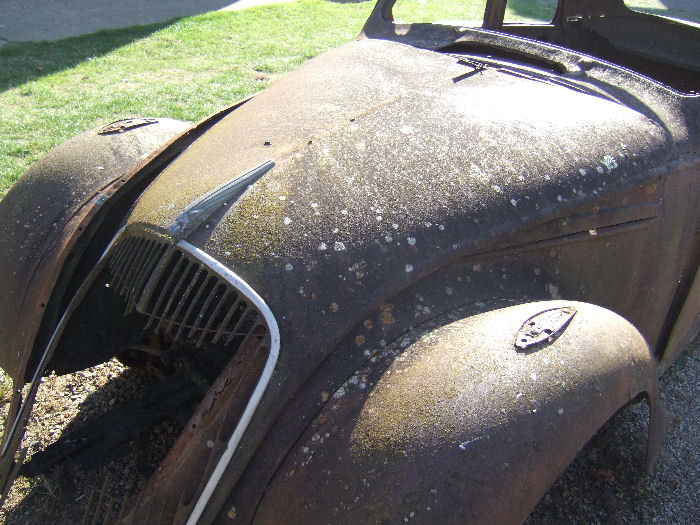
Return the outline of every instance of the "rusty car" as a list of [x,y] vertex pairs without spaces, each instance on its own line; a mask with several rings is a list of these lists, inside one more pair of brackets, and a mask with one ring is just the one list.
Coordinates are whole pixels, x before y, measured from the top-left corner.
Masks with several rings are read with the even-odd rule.
[[[650,404],[647,467],[652,467],[664,438],[666,416],[658,391],[658,378],[700,328],[700,27],[628,9],[622,0],[559,0],[551,23],[504,23],[505,0],[488,0],[480,23],[394,21],[394,0],[379,0],[358,39],[313,59],[264,90],[193,125],[161,118],[130,118],[91,130],[60,146],[31,167],[0,203],[0,244],[4,262],[0,271],[0,365],[12,376],[14,389],[2,442],[0,480],[5,490],[17,475],[36,475],[69,458],[79,463],[114,457],[134,445],[134,437],[167,416],[184,422],[183,429],[141,491],[113,518],[121,523],[372,523],[379,522],[520,523],[594,433],[626,404],[641,400]],[[131,366],[160,366],[163,378],[124,406],[117,406],[27,459],[19,446],[42,375],[66,374],[116,357]],[[108,420],[110,433],[94,435]]]

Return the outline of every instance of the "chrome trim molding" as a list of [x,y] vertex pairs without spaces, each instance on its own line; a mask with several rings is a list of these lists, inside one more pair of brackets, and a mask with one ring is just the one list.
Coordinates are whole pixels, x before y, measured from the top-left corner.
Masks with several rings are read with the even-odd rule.
[[246,189],[276,165],[270,158],[258,166],[242,174],[238,175],[231,180],[223,184],[191,203],[175,220],[168,228],[168,233],[178,238],[183,238],[187,236],[205,221],[218,209],[228,201],[233,203]]
[[268,385],[278,359],[280,346],[280,337],[278,325],[270,309],[264,301],[241,277],[212,257],[183,239],[176,244],[181,249],[202,262],[243,293],[255,306],[265,319],[268,325],[270,337],[270,350],[267,360],[257,384],[235,429],[227,444],[223,453],[197,501],[187,521],[187,525],[195,525],[203,513],[216,487],[221,479],[237,448]]
[[106,248],[90,273],[77,291],[63,314],[52,335],[43,353],[32,378],[27,396],[18,409],[15,419],[11,428],[6,437],[4,446],[0,457],[4,457],[8,450],[16,430],[28,407],[32,405],[38,386],[39,380],[60,338],[67,323],[74,311],[81,302],[97,276],[101,271],[106,263],[107,257],[114,244],[124,232],[126,228],[122,227],[115,235]]

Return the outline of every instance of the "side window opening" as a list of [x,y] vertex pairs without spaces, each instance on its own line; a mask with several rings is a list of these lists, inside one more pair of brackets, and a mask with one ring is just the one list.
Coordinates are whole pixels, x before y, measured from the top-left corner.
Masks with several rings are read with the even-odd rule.
[[[448,0],[444,1],[428,0],[398,0],[394,6],[393,11],[395,21],[409,23],[447,23],[475,27],[481,26],[486,5],[486,0]],[[513,23],[546,24],[551,22],[556,11],[557,0],[508,0],[504,19],[504,23]]]

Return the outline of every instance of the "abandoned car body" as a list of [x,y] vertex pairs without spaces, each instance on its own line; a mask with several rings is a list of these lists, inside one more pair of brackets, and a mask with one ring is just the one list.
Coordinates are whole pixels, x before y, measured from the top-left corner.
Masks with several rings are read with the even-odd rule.
[[620,0],[560,1],[553,22],[540,25],[503,25],[504,0],[487,1],[483,27],[394,23],[391,0],[379,1],[358,40],[311,60],[264,91],[193,126],[161,119],[131,119],[80,135],[34,165],[0,205],[0,241],[5,257],[0,282],[7,303],[0,312],[1,366],[12,374],[15,388],[3,437],[1,473],[5,489],[15,475],[37,473],[69,456],[78,462],[95,444],[89,426],[25,461],[19,446],[40,377],[51,370],[64,374],[119,356],[127,362],[158,361],[172,373],[134,405],[108,414],[123,430],[104,453],[124,447],[143,422],[131,413],[145,402],[157,418],[173,414],[188,423],[141,493],[121,510],[120,522],[198,523],[209,522],[393,522],[410,515],[418,520],[479,523],[521,523],[552,482],[603,423],[629,401],[644,396],[650,404],[648,467],[652,466],[664,434],[665,414],[657,392],[657,378],[698,330],[700,201],[699,148],[700,29],[628,10]]

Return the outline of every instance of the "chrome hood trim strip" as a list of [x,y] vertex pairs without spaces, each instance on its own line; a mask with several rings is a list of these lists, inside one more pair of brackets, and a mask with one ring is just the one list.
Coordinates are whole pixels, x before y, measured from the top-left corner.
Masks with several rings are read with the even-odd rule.
[[180,214],[168,228],[168,233],[178,238],[185,238],[212,215],[218,209],[227,202],[234,202],[245,189],[256,181],[276,165],[271,159],[242,174],[238,175],[231,180],[221,185],[198,199],[188,206],[186,210]]
[[236,288],[245,294],[263,316],[268,324],[270,339],[270,350],[267,360],[257,384],[235,429],[229,440],[223,453],[197,501],[187,521],[187,525],[195,525],[203,513],[216,487],[220,481],[236,450],[250,422],[269,383],[278,359],[280,346],[280,337],[279,328],[275,318],[267,304],[241,277],[212,257],[185,240],[181,240],[176,244],[179,248],[209,267]]

